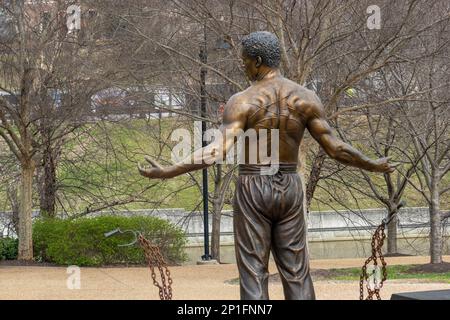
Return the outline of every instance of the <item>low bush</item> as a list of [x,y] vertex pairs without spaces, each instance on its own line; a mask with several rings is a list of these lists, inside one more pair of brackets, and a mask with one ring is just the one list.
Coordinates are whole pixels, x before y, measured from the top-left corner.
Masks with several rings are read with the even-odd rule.
[[38,219],[33,225],[33,238],[35,259],[44,262],[49,262],[64,265],[95,266],[121,264],[145,264],[145,258],[143,252],[139,246],[119,247],[119,244],[129,243],[134,237],[129,233],[106,238],[103,234],[117,228],[124,230],[137,230],[153,243],[159,245],[163,255],[169,264],[179,264],[187,259],[184,250],[186,239],[184,232],[167,221],[156,217],[140,216],[127,217],[117,216],[101,216],[93,218],[82,218],[74,220],[56,219]]
[[17,239],[9,238],[0,238],[0,260],[12,260],[17,259],[18,251],[18,241]]

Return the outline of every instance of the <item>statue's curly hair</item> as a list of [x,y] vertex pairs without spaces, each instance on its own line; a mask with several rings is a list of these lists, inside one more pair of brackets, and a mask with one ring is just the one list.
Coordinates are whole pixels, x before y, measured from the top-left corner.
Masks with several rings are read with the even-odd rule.
[[252,58],[261,57],[263,64],[269,67],[279,67],[281,57],[279,41],[276,35],[272,33],[265,31],[257,31],[259,32],[254,32],[244,37],[241,41],[242,46],[245,53]]

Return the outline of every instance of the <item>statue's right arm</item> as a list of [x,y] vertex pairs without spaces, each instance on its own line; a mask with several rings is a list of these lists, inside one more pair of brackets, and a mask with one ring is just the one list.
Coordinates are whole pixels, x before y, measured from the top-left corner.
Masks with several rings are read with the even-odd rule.
[[144,168],[139,165],[139,170],[140,174],[146,177],[163,179],[170,178],[189,172],[205,168],[217,162],[226,158],[226,153],[234,144],[235,138],[241,134],[245,128],[247,117],[246,110],[239,97],[235,94],[227,103],[224,109],[222,124],[219,129],[221,134],[222,139],[216,139],[208,145],[193,152],[190,156],[175,164],[167,167],[163,167],[146,156],[146,160],[151,164],[151,168]]

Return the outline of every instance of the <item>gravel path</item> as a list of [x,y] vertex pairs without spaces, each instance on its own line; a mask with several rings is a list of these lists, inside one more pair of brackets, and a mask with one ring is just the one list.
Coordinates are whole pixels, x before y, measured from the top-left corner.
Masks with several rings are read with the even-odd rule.
[[[71,290],[67,288],[67,281],[68,275],[65,267],[42,267],[0,266],[0,299],[158,299],[157,289],[153,287],[148,268],[81,268],[81,289]],[[236,265],[232,264],[224,265],[171,267],[173,281],[174,299],[202,300],[215,299],[225,300],[239,298],[239,286],[225,282],[238,277]],[[318,299],[358,299],[359,285],[357,281],[322,281],[315,281],[316,294]],[[383,299],[389,299],[392,293],[417,291],[450,289],[450,284],[430,282],[415,280],[387,280],[381,293]],[[338,260],[311,260],[311,267],[322,269],[354,267],[360,267],[364,259],[340,259]],[[430,257],[400,257],[387,259],[388,264],[419,264],[428,262]],[[271,299],[283,299],[281,283],[270,283],[270,293]],[[271,274],[277,272],[275,266],[271,263],[270,268]],[[446,256],[444,260],[450,263],[450,256]]]

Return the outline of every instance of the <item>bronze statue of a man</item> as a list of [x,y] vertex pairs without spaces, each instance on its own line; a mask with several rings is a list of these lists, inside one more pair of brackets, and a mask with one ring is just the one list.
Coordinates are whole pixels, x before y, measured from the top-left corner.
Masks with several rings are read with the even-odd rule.
[[309,258],[307,253],[302,184],[297,171],[299,147],[306,128],[329,156],[344,164],[353,166],[374,172],[392,172],[396,167],[385,158],[371,160],[349,145],[336,138],[327,122],[323,106],[315,93],[294,82],[283,77],[279,71],[280,57],[279,41],[274,34],[267,32],[255,32],[242,39],[242,60],[245,71],[252,84],[249,88],[232,96],[225,107],[222,124],[220,130],[224,133],[222,142],[217,139],[206,147],[196,151],[188,159],[168,167],[163,167],[151,159],[146,157],[151,167],[138,167],[141,175],[151,178],[169,178],[207,167],[216,160],[223,159],[235,142],[234,133],[250,130],[278,129],[279,143],[277,172],[271,175],[261,174],[261,168],[267,166],[267,163],[246,163],[239,164],[239,175],[233,203],[236,258],[240,277],[240,291],[241,299],[268,299],[268,270],[269,254],[271,250],[281,278],[286,299],[316,299],[309,269]]

